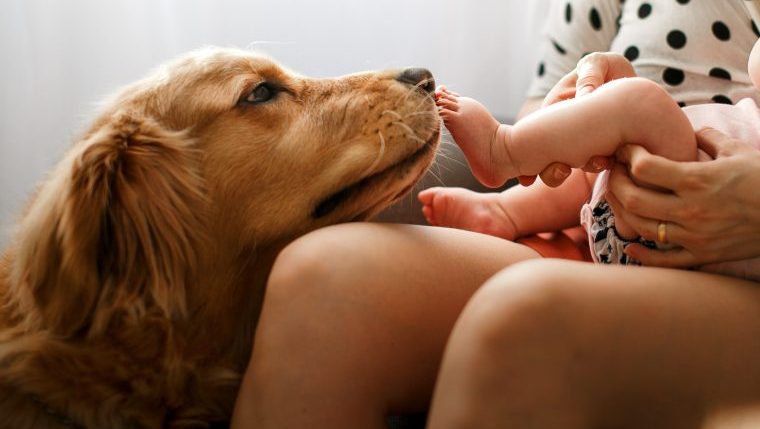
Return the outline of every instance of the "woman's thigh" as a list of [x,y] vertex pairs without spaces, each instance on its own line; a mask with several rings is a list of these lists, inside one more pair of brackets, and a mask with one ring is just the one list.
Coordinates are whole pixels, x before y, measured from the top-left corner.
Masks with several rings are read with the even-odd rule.
[[[401,225],[360,223],[335,226],[313,232],[295,241],[280,254],[272,271],[255,340],[254,351],[238,405],[243,407],[247,397],[257,404],[277,399],[282,406],[289,401],[299,404],[309,404],[316,419],[320,408],[332,408],[345,414],[354,400],[358,407],[383,407],[388,411],[423,410],[427,407],[446,340],[459,313],[475,290],[493,274],[515,262],[539,257],[536,252],[524,246],[490,236],[453,229]],[[336,409],[338,397],[343,405]],[[278,405],[269,403],[269,410]]]
[[[499,273],[486,284],[465,311],[455,334],[464,342],[479,331],[489,331],[487,353],[502,350],[503,360],[494,360],[493,374],[508,374],[527,362],[520,362],[520,357],[533,353],[527,347],[550,350],[554,367],[565,366],[562,370],[533,368],[537,374],[562,373],[561,382],[573,387],[574,395],[593,409],[591,417],[618,423],[631,421],[631,415],[654,419],[634,427],[653,427],[664,418],[673,418],[671,427],[699,419],[760,404],[760,289],[756,283],[692,271],[593,265],[566,261],[543,260],[520,264]],[[504,345],[492,340],[503,332]],[[451,390],[456,383],[449,383],[439,389]],[[505,389],[511,388],[508,380],[504,380]],[[515,390],[514,395],[525,395]]]

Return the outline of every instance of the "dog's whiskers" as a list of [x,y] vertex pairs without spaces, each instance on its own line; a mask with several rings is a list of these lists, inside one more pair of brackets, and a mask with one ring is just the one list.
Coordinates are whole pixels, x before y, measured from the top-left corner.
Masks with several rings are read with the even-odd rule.
[[384,110],[382,113],[382,115],[384,115],[388,114],[395,117],[398,121],[402,121],[405,119],[399,113],[393,110]]
[[417,139],[422,140],[417,136],[415,131],[407,124],[402,121],[395,121],[391,124],[397,125],[404,129],[407,133],[412,135],[416,137]]
[[380,163],[384,155],[386,147],[386,143],[383,135],[381,131],[378,131],[377,134],[378,134],[380,146],[378,154],[376,158],[370,166],[366,170],[364,174],[362,175],[363,177],[371,175]]
[[439,116],[435,113],[430,111],[416,111],[418,112],[413,112],[403,116],[404,120],[412,117],[419,116],[429,116],[433,117],[434,116]]

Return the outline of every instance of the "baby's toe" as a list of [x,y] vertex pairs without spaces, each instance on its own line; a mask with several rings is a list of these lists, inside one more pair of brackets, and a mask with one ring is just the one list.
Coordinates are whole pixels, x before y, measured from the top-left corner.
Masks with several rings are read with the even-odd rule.
[[428,224],[432,225],[436,225],[433,210],[431,206],[423,206],[422,209],[423,216],[424,216]]
[[451,111],[456,112],[459,110],[459,106],[456,100],[452,100],[444,97],[436,101],[436,104],[443,109]]

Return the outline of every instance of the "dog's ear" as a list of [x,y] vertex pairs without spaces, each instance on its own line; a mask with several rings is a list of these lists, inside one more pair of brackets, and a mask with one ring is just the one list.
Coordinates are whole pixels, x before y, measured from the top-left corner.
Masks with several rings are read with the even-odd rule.
[[91,334],[106,331],[114,316],[132,318],[149,313],[171,318],[183,317],[186,311],[186,287],[196,263],[196,251],[201,234],[203,201],[202,185],[197,173],[197,157],[185,133],[168,131],[154,121],[129,114],[120,114],[79,142],[40,191],[21,225],[14,282],[23,308],[34,313],[35,323],[62,335]]

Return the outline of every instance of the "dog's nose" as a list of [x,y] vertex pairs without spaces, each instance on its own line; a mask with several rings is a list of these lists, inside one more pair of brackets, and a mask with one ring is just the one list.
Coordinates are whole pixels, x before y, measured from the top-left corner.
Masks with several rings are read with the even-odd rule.
[[410,84],[418,87],[422,90],[428,93],[433,93],[435,89],[435,81],[431,72],[424,68],[405,68],[395,79],[400,82]]

